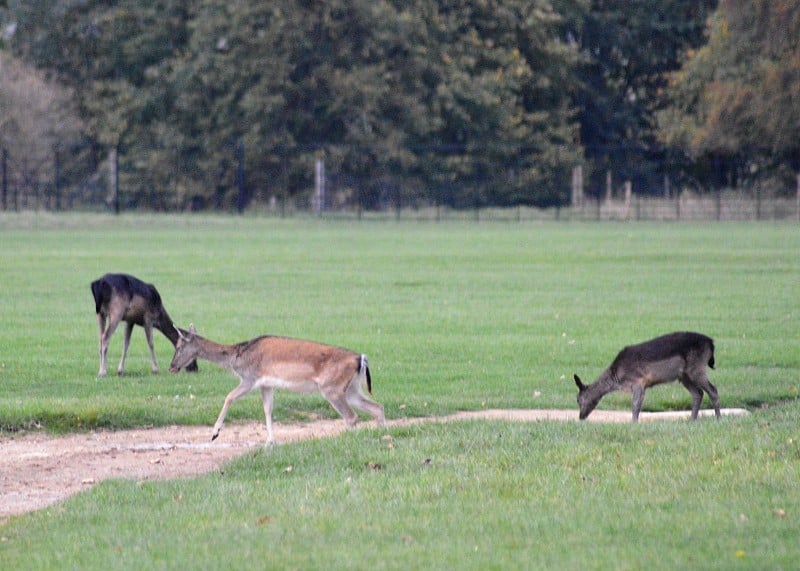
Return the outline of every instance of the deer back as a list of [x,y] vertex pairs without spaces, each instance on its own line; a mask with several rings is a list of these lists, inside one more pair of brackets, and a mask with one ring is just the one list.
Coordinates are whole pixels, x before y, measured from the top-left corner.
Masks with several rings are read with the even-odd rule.
[[712,339],[702,334],[689,332],[678,332],[661,336],[640,344],[625,347],[617,356],[609,367],[610,376],[623,388],[628,388],[631,383],[638,382],[644,387],[675,380],[685,375],[691,376],[708,365],[713,367],[714,348]]
[[290,382],[297,381],[334,382],[345,379],[349,381],[360,370],[361,354],[339,347],[327,345],[311,341],[275,336],[262,336],[233,346],[237,370],[246,370],[257,377],[267,377],[283,379]]

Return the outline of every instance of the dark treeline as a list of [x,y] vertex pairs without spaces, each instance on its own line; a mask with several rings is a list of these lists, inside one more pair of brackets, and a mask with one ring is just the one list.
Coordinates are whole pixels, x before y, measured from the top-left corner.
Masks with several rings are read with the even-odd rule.
[[571,169],[582,164],[588,192],[601,194],[611,173],[615,180],[634,180],[638,192],[662,193],[664,174],[677,172],[696,189],[736,186],[743,177],[770,179],[780,188],[798,166],[800,95],[800,0],[767,2],[672,0],[490,0],[472,2],[417,0],[244,1],[196,0],[7,0],[1,2],[0,143],[32,179],[40,168],[53,169],[53,152],[76,141],[85,180],[108,181],[110,168],[130,196],[148,196],[147,204],[165,208],[231,208],[246,194],[247,200],[307,197],[314,184],[315,163],[323,159],[327,172],[353,179],[366,207],[448,201],[453,206],[494,205],[560,206],[569,202]]

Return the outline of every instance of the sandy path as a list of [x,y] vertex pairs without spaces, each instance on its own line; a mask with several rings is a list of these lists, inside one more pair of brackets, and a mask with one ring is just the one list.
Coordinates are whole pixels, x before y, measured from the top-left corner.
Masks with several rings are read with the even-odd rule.
[[[247,450],[265,444],[266,432],[263,423],[227,424],[217,441],[210,443],[211,427],[176,426],[118,431],[103,431],[63,436],[52,436],[45,433],[24,433],[0,436],[0,523],[10,516],[44,508],[109,478],[150,479],[172,479],[197,475],[211,471]],[[472,419],[507,420],[525,422],[546,420],[577,421],[577,410],[498,410],[494,409],[458,413],[444,417],[401,419],[388,421],[388,426],[403,426],[425,422],[444,422]],[[342,420],[321,420],[302,424],[275,424],[275,439],[280,443],[333,436],[346,429]],[[630,422],[630,411],[594,411],[589,420],[595,422]],[[640,421],[686,419],[689,412],[668,412],[664,413],[642,413]],[[725,409],[723,414],[748,414],[744,409]],[[374,426],[365,422],[359,426]]]

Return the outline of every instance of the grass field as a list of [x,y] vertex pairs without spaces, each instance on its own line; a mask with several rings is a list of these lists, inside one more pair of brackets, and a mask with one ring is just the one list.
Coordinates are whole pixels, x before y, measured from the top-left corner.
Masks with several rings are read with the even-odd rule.
[[[1,568],[360,568],[792,568],[798,559],[800,450],[798,291],[800,227],[794,224],[478,223],[357,223],[229,217],[45,215],[0,215],[0,430],[41,427],[54,432],[181,423],[211,425],[235,378],[207,362],[196,375],[166,373],[172,346],[159,335],[155,344],[163,374],[151,376],[143,333],[135,331],[124,378],[97,379],[97,328],[88,283],[108,271],[126,271],[156,284],[173,319],[216,341],[237,342],[266,332],[315,339],[368,353],[376,396],[391,418],[484,408],[576,408],[573,372],[592,380],[624,345],[677,329],[699,330],[715,338],[717,370],[710,373],[725,407],[750,407],[752,416],[713,422],[610,426],[577,424],[477,422],[390,430],[392,447],[376,429],[249,454],[219,473],[195,480],[164,483],[107,482],[54,508],[13,519],[0,528]],[[321,398],[277,393],[274,420],[336,415]],[[687,409],[689,392],[673,383],[648,392],[644,410]],[[251,396],[233,405],[227,420],[263,418],[259,397]],[[630,395],[607,396],[600,408],[629,409]],[[109,371],[115,370],[122,343],[118,332],[109,351]]]

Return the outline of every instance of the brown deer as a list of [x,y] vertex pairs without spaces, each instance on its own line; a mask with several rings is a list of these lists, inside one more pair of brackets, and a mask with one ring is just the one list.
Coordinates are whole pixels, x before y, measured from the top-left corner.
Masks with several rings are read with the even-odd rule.
[[234,345],[220,344],[199,336],[192,324],[187,332],[176,329],[179,337],[170,368],[170,372],[176,372],[195,359],[205,359],[228,369],[240,378],[240,384],[228,394],[213,429],[212,441],[218,437],[228,410],[232,403],[255,389],[260,389],[266,421],[269,445],[274,442],[272,422],[273,392],[276,388],[303,393],[319,392],[344,419],[348,427],[353,427],[358,420],[353,408],[369,413],[381,425],[385,425],[384,407],[363,394],[362,389],[364,383],[371,395],[371,378],[366,356],[346,349],[304,340],[273,336],[262,336]]
[[[99,342],[100,363],[99,376],[104,377],[107,373],[106,360],[110,338],[122,320],[126,323],[121,359],[116,374],[123,375],[125,361],[134,324],[144,328],[151,358],[151,369],[154,374],[159,371],[154,350],[152,329],[156,328],[164,334],[174,346],[178,340],[178,334],[172,321],[162,303],[160,295],[154,286],[127,274],[107,274],[91,283],[91,289],[95,302],[100,337]],[[197,371],[196,361],[186,364],[186,371]]]
[[692,421],[697,419],[704,392],[708,394],[714,408],[716,417],[720,418],[720,407],[717,389],[709,380],[706,373],[706,366],[714,369],[714,344],[712,339],[702,334],[690,332],[675,332],[635,345],[628,346],[622,349],[608,368],[591,385],[585,386],[577,375],[573,376],[578,389],[579,418],[584,421],[607,393],[619,390],[632,391],[632,408],[633,422],[637,422],[643,404],[645,391],[652,386],[677,380],[692,394]]

